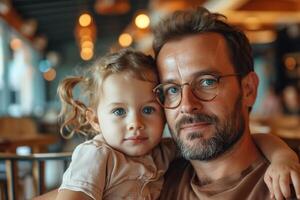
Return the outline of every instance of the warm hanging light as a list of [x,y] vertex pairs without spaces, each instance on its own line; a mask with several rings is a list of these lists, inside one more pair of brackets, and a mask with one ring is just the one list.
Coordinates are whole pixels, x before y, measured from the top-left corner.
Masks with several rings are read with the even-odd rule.
[[82,37],[86,35],[92,35],[92,31],[90,29],[86,28],[83,28],[79,30],[79,37]]
[[96,27],[95,23],[90,14],[85,13],[81,15],[80,16],[78,22],[75,29],[75,35],[79,49],[81,59],[85,60],[86,61],[92,59],[94,54],[94,48],[96,37]]
[[83,14],[79,17],[79,23],[82,27],[86,27],[90,25],[92,21],[92,18],[90,14],[85,13]]
[[119,14],[123,14],[127,13],[130,9],[131,8],[130,3],[128,0],[96,0],[95,3],[95,7],[94,5],[95,10],[98,14],[105,15]]
[[81,44],[81,48],[89,48],[93,49],[94,47],[94,45],[92,41],[83,41]]
[[137,15],[135,19],[135,23],[137,27],[143,29],[147,28],[150,24],[150,17],[149,19],[148,15],[144,14],[141,14]]
[[94,53],[93,54],[93,49],[91,48],[82,48],[80,54],[81,58],[86,61],[91,59],[92,58]]
[[131,35],[128,33],[124,33],[120,35],[118,40],[120,45],[120,46],[125,47],[127,47],[131,45],[133,40]]
[[291,71],[295,69],[297,65],[297,62],[295,58],[290,56],[288,57],[286,57],[284,61],[285,67],[289,70]]
[[84,35],[80,37],[80,42],[83,43],[85,41],[93,41],[93,39],[91,35]]

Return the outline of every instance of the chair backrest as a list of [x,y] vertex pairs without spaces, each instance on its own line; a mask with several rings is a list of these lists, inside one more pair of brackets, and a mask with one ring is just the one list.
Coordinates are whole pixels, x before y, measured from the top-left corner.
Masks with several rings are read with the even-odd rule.
[[25,155],[19,155],[11,153],[0,153],[0,161],[6,161],[6,181],[8,200],[14,200],[19,198],[17,193],[18,189],[18,184],[15,182],[18,181],[18,172],[17,167],[18,169],[17,163],[20,161],[26,161],[31,162],[34,164],[32,169],[32,173],[37,183],[36,186],[36,195],[43,194],[45,192],[44,179],[44,162],[48,160],[60,160],[64,162],[64,169],[65,171],[71,159],[72,152],[63,152],[59,153],[44,153]]
[[34,135],[38,134],[36,123],[33,120],[33,119],[25,117],[18,118],[12,117],[0,117],[0,136],[4,137],[6,136],[13,137],[17,137],[21,135]]
[[26,117],[19,118],[9,117],[0,117],[0,152],[8,152],[15,153],[17,148],[21,146],[27,146],[31,148],[32,152],[36,153],[45,152],[48,145],[58,142],[60,138],[58,133],[56,134],[40,133],[37,129],[37,124],[32,118]]

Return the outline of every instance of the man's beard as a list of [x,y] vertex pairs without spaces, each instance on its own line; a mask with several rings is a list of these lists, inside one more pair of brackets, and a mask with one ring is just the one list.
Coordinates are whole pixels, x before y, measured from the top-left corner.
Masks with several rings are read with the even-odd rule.
[[[192,160],[198,160],[205,161],[212,160],[216,158],[225,152],[229,149],[242,137],[245,127],[245,121],[242,115],[242,97],[240,94],[231,113],[225,118],[223,123],[220,122],[219,118],[215,115],[199,114],[201,113],[182,117],[175,125],[176,132],[169,127],[171,133],[182,155],[185,159]],[[205,132],[193,132],[187,134],[185,139],[191,141],[197,139],[200,141],[192,145],[186,144],[183,139],[180,138],[180,127],[185,124],[200,122],[208,123],[215,126],[215,130],[214,134],[210,138],[206,139],[204,138]]]

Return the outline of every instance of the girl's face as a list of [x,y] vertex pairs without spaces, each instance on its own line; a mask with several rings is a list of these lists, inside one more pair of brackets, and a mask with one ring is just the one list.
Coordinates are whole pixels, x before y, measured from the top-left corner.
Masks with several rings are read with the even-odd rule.
[[156,101],[152,90],[155,86],[154,83],[140,80],[130,77],[123,73],[109,75],[103,82],[100,100],[97,110],[97,114],[100,127],[100,131],[108,144],[115,149],[120,151],[130,156],[140,156],[146,154],[152,150],[160,141],[165,123],[163,111],[162,109]]

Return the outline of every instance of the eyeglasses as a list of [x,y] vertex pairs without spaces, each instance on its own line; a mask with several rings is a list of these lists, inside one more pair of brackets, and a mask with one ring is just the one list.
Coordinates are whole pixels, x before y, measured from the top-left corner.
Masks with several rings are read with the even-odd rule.
[[197,99],[204,101],[210,101],[214,99],[218,94],[219,92],[220,84],[219,83],[221,78],[229,77],[234,76],[239,76],[239,74],[218,75],[214,75],[209,74],[205,75],[201,75],[197,77],[189,83],[178,84],[174,83],[166,83],[160,84],[153,89],[153,91],[160,105],[167,109],[173,109],[179,106],[181,102],[182,98],[182,94],[183,86],[188,85],[191,87],[193,93]]

